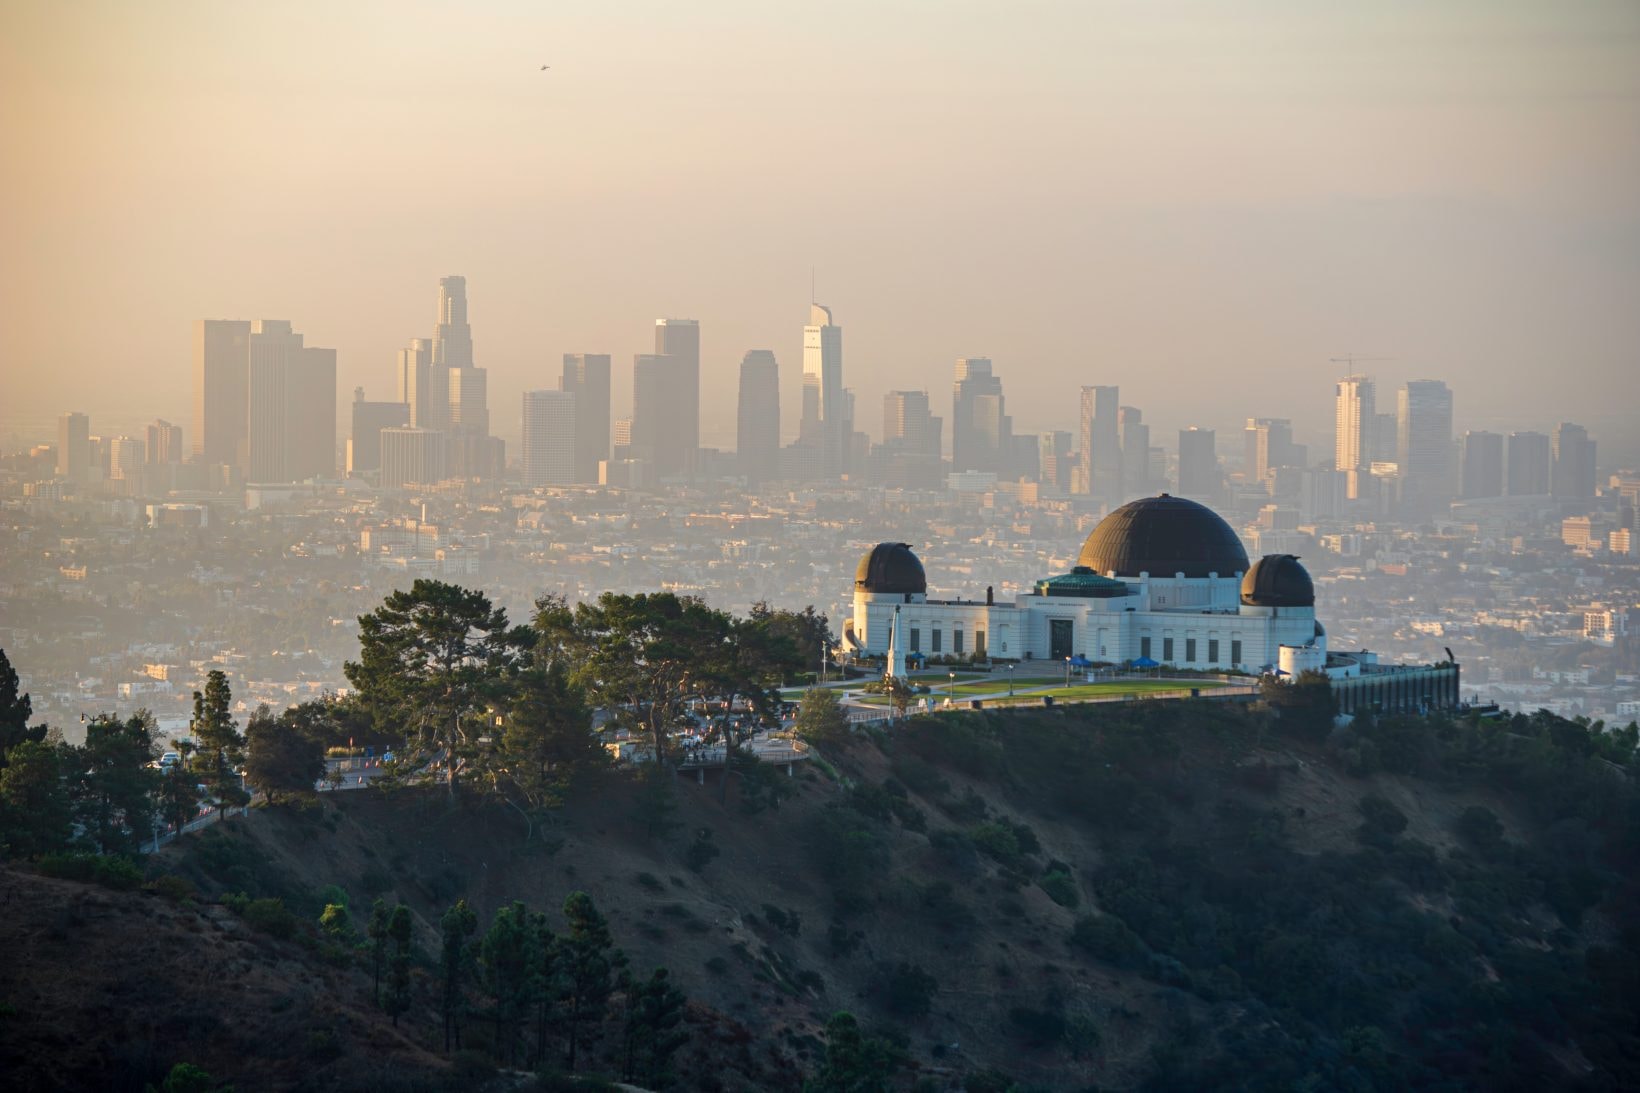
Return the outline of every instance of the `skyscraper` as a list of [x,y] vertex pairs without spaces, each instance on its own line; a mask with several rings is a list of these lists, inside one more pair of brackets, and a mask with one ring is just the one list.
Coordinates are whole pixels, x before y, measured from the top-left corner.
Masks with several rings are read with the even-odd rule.
[[575,482],[596,484],[599,480],[599,464],[610,458],[611,389],[611,359],[609,354],[564,354],[560,390],[575,394],[575,435],[576,441]]
[[577,393],[560,390],[538,390],[523,392],[522,449],[521,459],[524,479],[526,486],[567,485],[577,480],[576,455]]
[[160,418],[146,427],[146,460],[149,465],[174,464],[183,462],[184,457],[181,428]]
[[249,334],[245,473],[249,481],[265,483],[295,481],[334,475],[336,444],[336,350],[304,346],[302,334],[295,333],[289,320],[255,320]]
[[112,438],[109,442],[110,463],[108,477],[113,488],[118,493],[129,496],[139,495],[142,491],[143,469],[145,462],[145,444],[143,440],[123,435]]
[[1123,499],[1146,496],[1150,491],[1149,466],[1149,426],[1143,422],[1141,410],[1133,407],[1119,407],[1117,413],[1121,451],[1122,487]]
[[1290,419],[1262,418],[1249,418],[1244,431],[1244,472],[1249,483],[1264,483],[1273,468],[1291,465],[1293,443]]
[[1550,494],[1552,450],[1549,436],[1535,432],[1516,432],[1510,434],[1508,440],[1508,495],[1513,496],[1540,496]]
[[913,453],[938,457],[941,453],[941,424],[938,418],[931,414],[931,399],[927,391],[892,391],[884,399],[883,444]]
[[391,427],[380,430],[381,458],[380,486],[384,489],[401,489],[408,485],[428,485],[440,482],[447,477],[445,445],[446,434],[438,430],[409,427]]
[[741,473],[751,485],[778,476],[780,454],[779,379],[777,361],[773,351],[752,349],[744,355],[740,367],[737,415],[737,457]]
[[1560,423],[1553,433],[1553,468],[1550,492],[1555,499],[1580,500],[1594,497],[1596,492],[1596,443],[1582,426],[1570,423]]
[[1504,492],[1504,438],[1498,433],[1471,430],[1465,433],[1462,444],[1461,471],[1461,496],[1466,499],[1500,497]]
[[246,454],[250,322],[237,320],[199,320],[195,322],[193,338],[194,412],[192,450],[206,464],[243,466]]
[[91,452],[88,414],[76,412],[66,412],[59,417],[57,448],[57,475],[71,482],[82,483],[88,480]]
[[447,276],[439,280],[438,316],[432,347],[432,366],[439,368],[469,368],[474,366],[473,343],[469,321],[465,278],[461,276]]
[[1450,501],[1452,494],[1451,472],[1453,459],[1452,440],[1453,400],[1447,385],[1442,381],[1420,380],[1408,382],[1397,394],[1397,462],[1400,468],[1403,502],[1410,515],[1421,516],[1443,509]]
[[693,319],[660,319],[656,321],[655,351],[672,362],[668,376],[671,389],[672,449],[677,452],[675,473],[691,473],[697,469],[700,444],[700,333],[698,321]]
[[411,426],[411,408],[408,403],[396,402],[366,401],[363,387],[357,387],[351,407],[351,432],[347,447],[346,470],[350,476],[378,470],[381,466],[381,430],[388,428],[401,428]]
[[846,472],[845,451],[852,425],[844,405],[843,388],[842,330],[833,321],[829,308],[812,302],[810,318],[804,329],[803,356],[802,436],[806,441],[818,444],[822,453],[823,473],[832,477]]
[[1337,381],[1335,403],[1335,468],[1346,474],[1346,498],[1353,500],[1360,499],[1374,455],[1373,433],[1376,429],[1375,391],[1372,378],[1357,374]]
[[291,481],[286,464],[288,448],[287,418],[290,410],[290,381],[293,362],[303,347],[303,339],[287,320],[256,320],[250,325],[246,425],[246,448],[244,467],[247,480],[256,483],[275,483]]
[[1216,453],[1215,431],[1192,426],[1179,432],[1179,456],[1178,495],[1211,506],[1218,504],[1223,487],[1223,477]]
[[447,395],[442,384],[434,384],[432,360],[433,354],[431,339],[417,338],[412,340],[409,346],[398,353],[397,400],[409,407],[409,425],[420,428],[442,428]]
[[650,462],[653,479],[682,473],[682,456],[672,413],[675,404],[673,400],[672,361],[664,355],[637,354],[633,362],[633,408],[630,423],[630,458]]
[[972,357],[958,359],[955,368],[953,389],[952,470],[957,472],[970,471],[992,472],[1004,477],[1011,471],[1007,464],[1012,451],[1012,422],[1005,410],[1005,400],[1000,379],[994,373],[991,358]]
[[1058,430],[1040,433],[1038,442],[1040,480],[1043,485],[1051,486],[1060,497],[1071,491],[1075,458],[1073,454],[1073,437],[1069,431]]
[[1122,449],[1119,420],[1119,388],[1112,386],[1083,386],[1081,390],[1081,433],[1082,491],[1112,506],[1119,500],[1122,487]]

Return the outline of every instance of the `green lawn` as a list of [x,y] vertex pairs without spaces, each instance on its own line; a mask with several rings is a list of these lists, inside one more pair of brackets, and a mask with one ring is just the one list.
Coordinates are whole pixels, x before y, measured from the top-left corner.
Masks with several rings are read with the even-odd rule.
[[1118,680],[1086,684],[1073,684],[1069,689],[1062,686],[1039,691],[1036,697],[1050,695],[1056,698],[1087,698],[1129,694],[1147,694],[1159,692],[1179,692],[1187,695],[1191,688],[1208,689],[1223,686],[1220,681],[1196,680]]
[[[980,682],[958,683],[954,691],[958,695],[980,695],[998,692],[1006,692],[1010,684],[1006,675],[990,677]],[[1044,686],[1063,682],[1063,677],[1032,677],[1016,677],[1012,683],[1016,691],[1024,688]],[[933,689],[941,694],[945,694],[946,688],[942,686]]]

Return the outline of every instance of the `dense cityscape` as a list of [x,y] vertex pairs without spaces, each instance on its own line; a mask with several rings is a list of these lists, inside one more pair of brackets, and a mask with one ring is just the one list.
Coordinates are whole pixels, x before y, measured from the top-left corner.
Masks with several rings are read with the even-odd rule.
[[738,612],[757,602],[826,613],[837,636],[850,607],[852,562],[878,540],[913,543],[939,593],[963,597],[1026,592],[1040,575],[1070,568],[1076,544],[1104,514],[1133,499],[1170,491],[1225,513],[1251,555],[1298,554],[1313,573],[1333,648],[1391,649],[1401,661],[1461,660],[1467,699],[1626,724],[1640,709],[1640,662],[1628,615],[1640,602],[1640,555],[1634,550],[1640,471],[1600,465],[1596,437],[1569,421],[1507,435],[1455,428],[1455,393],[1437,379],[1380,392],[1361,359],[1340,359],[1332,455],[1295,442],[1292,420],[1249,416],[1239,439],[1191,426],[1164,444],[1113,384],[1080,388],[1078,428],[1035,432],[1008,414],[1003,371],[985,357],[956,361],[949,404],[928,390],[888,393],[877,433],[845,384],[843,328],[817,303],[801,331],[801,428],[782,444],[777,352],[750,349],[740,365],[736,451],[699,445],[701,328],[694,320],[658,319],[653,353],[633,358],[631,412],[613,418],[610,354],[565,354],[559,386],[522,394],[519,452],[493,435],[485,369],[477,365],[464,277],[439,279],[435,327],[400,352],[390,400],[355,391],[336,436],[335,351],[307,345],[289,320],[199,320],[193,328],[194,415],[188,428],[157,419],[142,436],[102,436],[85,413],[64,412],[55,438],[4,456],[6,614],[0,634],[42,711],[71,731],[84,715],[147,708],[176,730],[207,669],[225,670],[245,710],[347,691],[341,668],[356,636],[355,618],[386,591],[425,575],[484,587],[517,614],[543,593],[584,600],[608,590],[671,589]]
[[0,1086],[18,1093],[1358,1093],[1640,1090],[1640,4],[1441,3],[761,2],[12,0],[0,5],[0,127],[6,134],[0,300]]

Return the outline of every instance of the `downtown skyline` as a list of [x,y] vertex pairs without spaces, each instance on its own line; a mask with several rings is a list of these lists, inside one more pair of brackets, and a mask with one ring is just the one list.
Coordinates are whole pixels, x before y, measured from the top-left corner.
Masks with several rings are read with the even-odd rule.
[[[1157,431],[1237,425],[1213,384],[1229,376],[1256,413],[1305,423],[1328,413],[1329,358],[1351,353],[1395,359],[1374,367],[1381,386],[1437,375],[1462,392],[1461,425],[1503,432],[1534,426],[1537,413],[1583,422],[1616,445],[1640,390],[1636,196],[1640,160],[1633,6],[1385,5],[1353,14],[1238,10],[1047,6],[1032,21],[974,8],[949,12],[933,41],[915,4],[843,6],[797,37],[791,12],[643,10],[644,35],[605,11],[500,5],[473,15],[422,7],[299,8],[288,21],[237,7],[189,22],[164,2],[149,7],[9,5],[0,20],[20,171],[5,182],[19,229],[0,274],[14,319],[0,333],[5,366],[0,436],[16,442],[72,404],[96,415],[178,419],[191,393],[176,366],[197,315],[287,315],[314,343],[338,350],[338,388],[384,398],[380,370],[424,322],[424,284],[453,268],[480,286],[473,316],[494,407],[553,384],[563,352],[649,353],[646,321],[679,314],[701,321],[702,443],[732,445],[737,364],[750,348],[774,351],[785,392],[799,391],[803,303],[823,299],[844,324],[858,406],[874,407],[888,391],[925,388],[957,357],[988,356],[1011,377],[1009,412],[1043,428],[1075,428],[1061,391],[1115,382]],[[456,153],[416,171],[382,171],[433,133],[447,134]],[[562,43],[550,72],[539,71],[541,42]],[[233,126],[199,104],[231,103]],[[494,426],[516,441],[514,414]]]

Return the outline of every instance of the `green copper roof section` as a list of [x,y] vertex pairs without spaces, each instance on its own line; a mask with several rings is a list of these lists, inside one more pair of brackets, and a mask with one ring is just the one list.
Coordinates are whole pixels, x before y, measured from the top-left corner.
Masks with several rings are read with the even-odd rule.
[[1106,577],[1085,566],[1078,566],[1068,573],[1042,579],[1036,582],[1036,595],[1045,596],[1088,598],[1112,598],[1133,595],[1137,592],[1124,582]]

